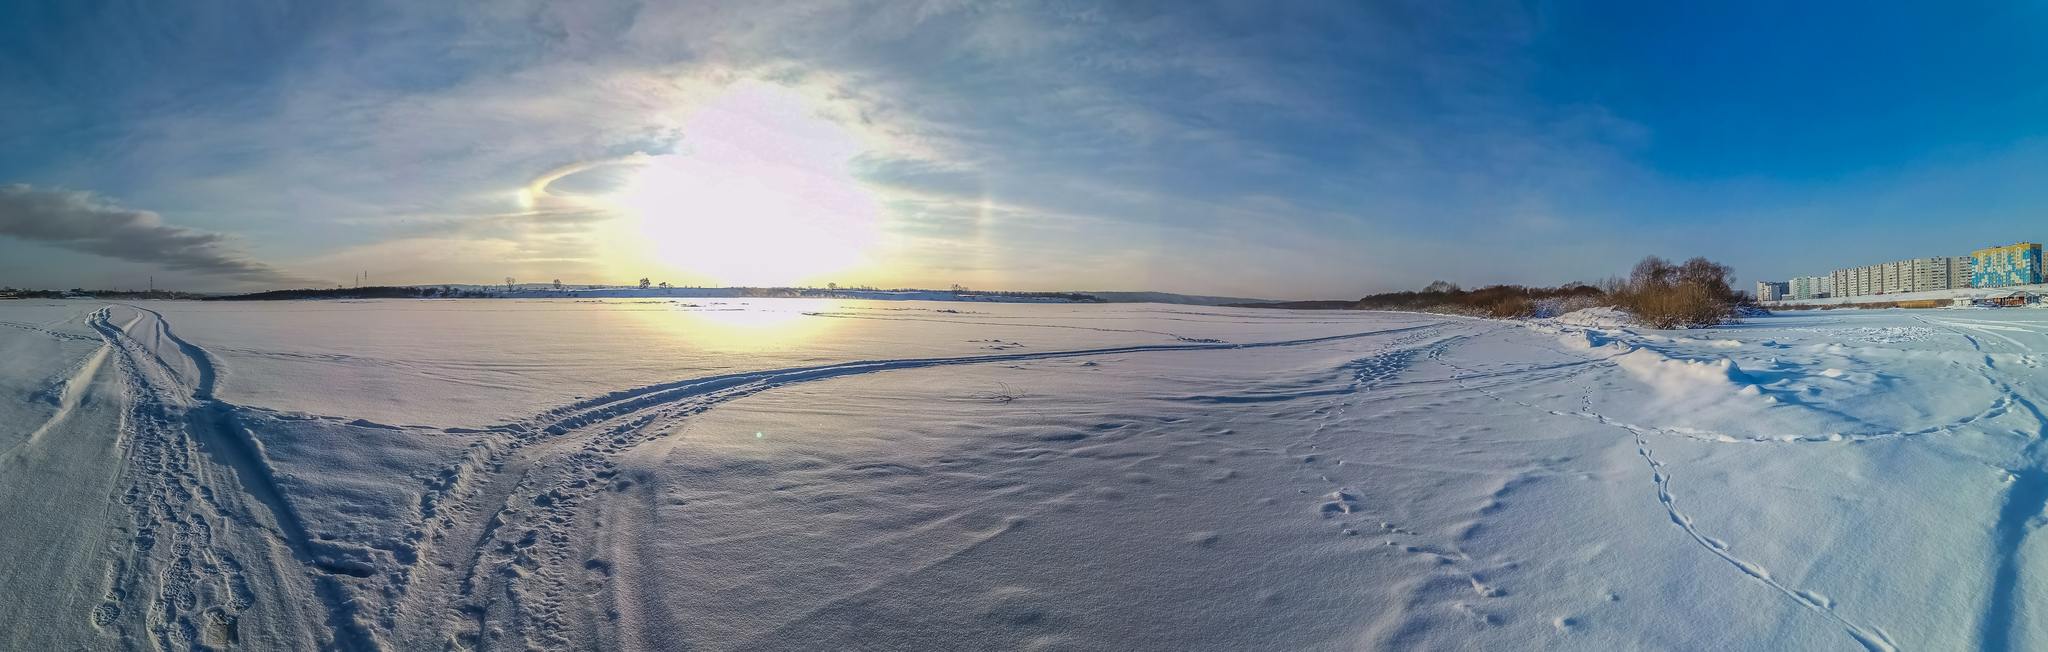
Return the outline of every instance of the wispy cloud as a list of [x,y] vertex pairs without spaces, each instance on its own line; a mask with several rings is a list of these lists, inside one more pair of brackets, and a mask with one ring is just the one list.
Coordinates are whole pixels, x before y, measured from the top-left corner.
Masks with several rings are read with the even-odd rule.
[[151,211],[126,208],[88,192],[53,189],[39,189],[23,184],[0,185],[0,235],[123,260],[157,265],[169,269],[255,282],[289,282],[303,280],[231,248],[229,236],[165,224],[159,215]]
[[[195,94],[120,118],[99,159],[0,180],[100,190],[158,209],[172,221],[233,231],[306,270],[331,275],[402,266],[431,245],[479,256],[468,275],[410,279],[425,282],[581,273],[600,279],[620,256],[606,244],[632,225],[598,196],[617,188],[632,154],[683,155],[705,135],[686,132],[694,111],[745,85],[773,84],[862,142],[852,175],[882,200],[885,245],[874,253],[900,284],[942,285],[970,268],[976,284],[1017,287],[1055,284],[1134,289],[1152,279],[1172,279],[1177,290],[1304,296],[1411,283],[1396,272],[1426,262],[1413,241],[1492,240],[1498,252],[1528,246],[1526,223],[1569,234],[1599,214],[1569,200],[1598,193],[1628,171],[1629,124],[1597,107],[1547,107],[1529,88],[1529,69],[1515,57],[1539,30],[1529,8],[1511,1],[1270,4],[1236,0],[1157,4],[1120,3],[801,0],[774,3],[514,0],[489,3],[405,3],[374,11],[320,14],[256,41],[317,43],[253,69],[235,95]],[[1306,260],[1341,269],[1364,257],[1376,266],[1310,281]],[[1319,246],[1265,258],[1305,240]],[[1235,269],[1207,264],[1228,252]]]

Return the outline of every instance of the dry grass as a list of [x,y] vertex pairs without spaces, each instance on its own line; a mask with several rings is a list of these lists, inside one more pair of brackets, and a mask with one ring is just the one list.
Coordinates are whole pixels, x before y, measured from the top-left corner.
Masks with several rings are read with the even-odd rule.
[[1701,284],[1681,282],[1673,284],[1647,284],[1643,286],[1628,285],[1609,289],[1607,295],[1618,307],[1628,310],[1645,326],[1658,329],[1668,329],[1708,327],[1720,324],[1731,318],[1732,303]]
[[1744,294],[1731,290],[1733,268],[1698,257],[1677,264],[1651,255],[1637,264],[1627,279],[1613,278],[1596,287],[1575,282],[1555,287],[1530,287],[1515,285],[1495,285],[1468,291],[1446,281],[1435,281],[1421,291],[1395,292],[1366,296],[1353,305],[1353,309],[1412,311],[1509,319],[1556,315],[1597,306],[1610,306],[1628,311],[1644,326],[1661,329],[1709,327],[1738,320],[1742,310],[1755,308]]
[[1372,295],[1362,298],[1353,306],[1357,310],[1399,310],[1498,318],[1523,318],[1537,316],[1546,304],[1553,303],[1597,300],[1601,290],[1591,286],[1575,283],[1554,287],[1528,287],[1516,285],[1494,285],[1467,291],[1449,282],[1437,281],[1420,292],[1397,292]]
[[1506,297],[1498,300],[1487,306],[1488,316],[1494,318],[1525,318],[1535,316],[1537,311],[1537,302],[1526,297]]
[[1747,298],[1729,287],[1734,272],[1730,267],[1699,257],[1677,264],[1651,255],[1637,264],[1627,279],[1613,278],[1603,283],[1604,295],[1611,305],[1631,312],[1642,325],[1658,329],[1703,328],[1736,321],[1740,310],[1747,304]]

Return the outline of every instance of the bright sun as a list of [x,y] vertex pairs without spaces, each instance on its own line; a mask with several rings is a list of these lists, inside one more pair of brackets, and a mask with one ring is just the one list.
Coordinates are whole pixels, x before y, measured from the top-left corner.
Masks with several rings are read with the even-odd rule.
[[847,163],[862,150],[857,140],[837,125],[814,115],[803,97],[769,85],[744,85],[697,110],[685,125],[686,152],[650,157],[639,170],[635,185],[616,201],[640,217],[642,244],[657,262],[680,271],[732,286],[781,286],[821,282],[832,272],[846,270],[862,262],[863,252],[877,242],[877,200],[854,180]]

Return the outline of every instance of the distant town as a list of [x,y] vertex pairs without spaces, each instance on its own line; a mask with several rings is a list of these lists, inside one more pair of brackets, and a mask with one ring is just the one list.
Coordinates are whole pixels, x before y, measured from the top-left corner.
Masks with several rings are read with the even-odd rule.
[[2035,285],[2043,283],[2042,245],[2022,242],[2016,244],[1977,251],[1966,257],[1929,257],[1837,270],[1825,276],[1804,276],[1785,281],[1759,281],[1756,294],[1759,301],[1794,301],[1971,289]]

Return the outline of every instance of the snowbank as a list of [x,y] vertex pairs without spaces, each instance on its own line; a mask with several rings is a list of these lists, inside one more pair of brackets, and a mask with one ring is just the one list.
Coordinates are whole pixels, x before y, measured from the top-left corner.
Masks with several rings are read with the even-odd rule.
[[1678,397],[1697,398],[1705,394],[1733,391],[1752,382],[1733,361],[1724,358],[1710,361],[1673,359],[1645,348],[1640,348],[1611,358],[1619,367],[1663,396],[1669,398]]
[[1558,325],[1599,329],[1622,329],[1634,326],[1633,316],[1626,311],[1610,307],[1592,307],[1564,314],[1550,319],[1550,321]]

